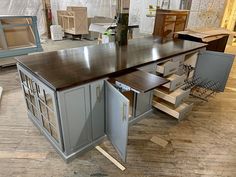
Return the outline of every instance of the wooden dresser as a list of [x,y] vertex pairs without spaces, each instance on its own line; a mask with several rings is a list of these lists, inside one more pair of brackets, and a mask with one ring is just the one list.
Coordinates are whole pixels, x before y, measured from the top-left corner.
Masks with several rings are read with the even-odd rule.
[[174,33],[180,31],[184,31],[185,28],[187,23],[189,10],[171,10],[161,9],[157,9],[156,14],[154,29],[153,34],[154,36],[158,36],[163,38],[172,39],[174,35]]

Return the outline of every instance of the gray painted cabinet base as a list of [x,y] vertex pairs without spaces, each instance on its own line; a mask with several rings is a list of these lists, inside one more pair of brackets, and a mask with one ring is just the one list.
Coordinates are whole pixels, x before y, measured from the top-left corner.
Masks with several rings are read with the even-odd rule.
[[[41,81],[32,73],[22,66],[18,64],[18,68],[21,78],[21,83],[27,105],[28,112],[28,116],[52,144],[66,162],[70,161],[79,155],[89,150],[102,141],[106,134],[123,161],[126,162],[128,135],[129,126],[133,124],[148,115],[152,110],[152,105],[153,91],[140,94],[135,94],[133,106],[132,117],[129,116],[130,100],[126,97],[109,82],[105,80],[100,80],[87,84],[69,89],[57,92],[53,90]],[[215,52],[204,51],[199,54],[194,75],[200,77],[219,82],[221,85],[219,91],[223,91],[229,75],[233,61],[234,56]],[[155,72],[157,62],[148,66],[138,68],[151,73]],[[42,98],[42,93],[38,91],[43,89],[44,97],[50,96],[51,104],[47,105],[47,101]],[[22,73],[27,76],[26,82],[22,77]],[[45,101],[44,105],[46,109],[42,109],[41,102]],[[55,116],[53,120],[49,119],[51,115]],[[45,116],[47,119],[48,124],[45,124]],[[168,58],[167,61],[172,59]]]

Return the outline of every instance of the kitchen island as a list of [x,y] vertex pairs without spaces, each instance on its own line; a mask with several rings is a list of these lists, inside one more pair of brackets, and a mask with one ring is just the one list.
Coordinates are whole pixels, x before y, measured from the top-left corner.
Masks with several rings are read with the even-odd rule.
[[[118,46],[114,43],[82,47],[20,57],[17,58],[18,63],[17,65],[26,102],[29,117],[32,121],[45,135],[66,162],[71,160],[80,154],[92,148],[97,144],[101,142],[106,135],[116,149],[123,161],[126,161],[127,151],[128,132],[129,126],[144,117],[152,111],[153,106],[179,119],[188,114],[192,105],[181,104],[183,99],[187,97],[186,94],[181,92],[181,97],[179,103],[174,103],[176,107],[172,110],[154,99],[156,93],[155,89],[164,86],[168,88],[170,92],[164,94],[169,94],[183,85],[186,78],[184,71],[184,65],[190,65],[196,69],[189,75],[194,78],[195,72],[199,76],[214,80],[220,83],[219,91],[223,91],[232,65],[232,56],[220,53],[205,51],[206,44],[181,40],[174,40],[161,43],[158,38],[151,37],[130,40],[128,46]],[[202,66],[213,66],[211,72],[206,68]],[[212,58],[217,58],[219,62],[212,61]],[[161,97],[167,101],[166,97]],[[180,105],[181,109],[177,109]]]

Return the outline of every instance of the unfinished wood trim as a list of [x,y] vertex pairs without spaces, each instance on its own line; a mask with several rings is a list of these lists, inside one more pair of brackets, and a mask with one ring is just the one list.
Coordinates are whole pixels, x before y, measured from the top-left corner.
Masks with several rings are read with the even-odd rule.
[[122,165],[115,159],[109,154],[99,146],[94,147],[109,160],[116,166],[121,170],[124,171],[126,168]]
[[225,88],[232,91],[235,91],[236,93],[236,88],[228,87]]
[[156,136],[154,136],[149,140],[156,144],[164,148],[168,145],[169,142],[163,139]]

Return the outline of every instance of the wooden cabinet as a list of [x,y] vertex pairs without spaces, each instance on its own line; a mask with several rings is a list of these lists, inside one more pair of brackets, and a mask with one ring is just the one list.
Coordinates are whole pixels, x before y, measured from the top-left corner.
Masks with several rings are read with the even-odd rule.
[[157,9],[156,14],[154,29],[153,34],[155,36],[159,36],[163,38],[172,39],[174,35],[174,33],[180,31],[184,31],[185,27],[187,23],[188,15],[188,11],[186,10],[173,10],[161,9]]
[[25,55],[29,53],[42,51],[42,47],[40,42],[40,38],[38,33],[37,24],[37,17],[35,16],[16,16],[12,15],[8,16],[4,15],[0,17],[0,58],[19,56],[20,55]]
[[87,8],[85,7],[68,7],[67,10],[61,10],[57,11],[58,19],[58,24],[61,25],[65,33],[68,33],[74,35],[88,34],[88,23],[87,12]]

